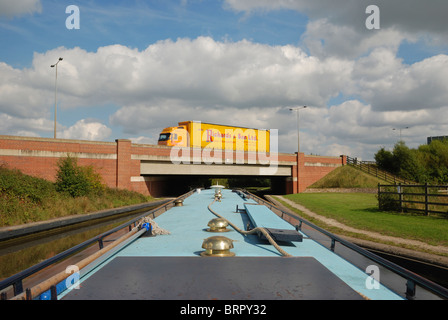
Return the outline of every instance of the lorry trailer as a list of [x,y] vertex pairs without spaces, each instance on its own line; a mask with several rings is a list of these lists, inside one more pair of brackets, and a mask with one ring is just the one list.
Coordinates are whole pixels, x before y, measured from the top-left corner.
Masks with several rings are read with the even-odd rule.
[[170,127],[163,129],[159,136],[158,145],[173,146],[191,148],[230,150],[237,151],[270,152],[270,131],[265,129],[254,129],[250,128],[206,123],[198,121],[184,121],[178,123],[178,126]]

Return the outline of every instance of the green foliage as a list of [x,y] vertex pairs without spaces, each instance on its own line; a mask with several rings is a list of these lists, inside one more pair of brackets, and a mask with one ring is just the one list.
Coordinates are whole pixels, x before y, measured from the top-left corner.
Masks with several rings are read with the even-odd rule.
[[425,170],[417,160],[416,151],[408,148],[403,141],[400,141],[395,145],[394,152],[395,165],[398,170],[398,175],[406,179],[410,180],[419,181],[422,173]]
[[374,158],[378,167],[382,169],[390,172],[396,174],[397,172],[395,165],[394,156],[392,152],[387,150],[383,147],[375,154]]
[[444,184],[448,183],[448,140],[434,140],[428,145],[422,145],[415,149],[411,149],[405,145],[404,141],[399,141],[394,147],[393,151],[388,151],[382,148],[375,154],[375,160],[379,168],[390,172],[404,178],[420,183],[428,182],[434,184]]
[[55,183],[57,191],[67,193],[73,197],[85,196],[93,193],[96,194],[101,193],[104,189],[100,175],[94,171],[93,167],[89,166],[85,167],[78,166],[76,158],[69,157],[58,160],[58,169],[56,183]]
[[21,201],[25,201],[38,204],[44,199],[51,195],[54,190],[54,186],[51,182],[24,174],[18,170],[11,170],[0,166],[0,194],[4,196],[4,197],[15,198]]
[[85,167],[81,167],[81,169],[89,187],[89,193],[99,194],[103,193],[105,189],[105,185],[103,184],[101,175],[95,171],[93,167],[91,166],[87,166]]
[[424,145],[420,146],[418,150],[419,154],[420,161],[426,165],[426,174],[429,179],[437,183],[448,183],[448,140],[434,140],[428,145]]
[[[377,196],[378,200],[378,204],[379,210],[384,211],[400,211],[400,206],[399,199],[397,194],[382,193],[378,195]],[[394,187],[393,187],[388,188],[382,191],[392,192],[396,192],[396,188]]]
[[80,169],[75,165],[76,160],[66,160],[64,173],[74,173],[76,168],[83,172],[85,180],[90,180],[85,184],[90,184],[91,193],[86,196],[73,198],[68,192],[58,192],[55,183],[39,178],[34,177],[24,174],[18,170],[10,169],[0,166],[0,227],[9,226],[40,221],[72,215],[81,214],[107,209],[135,204],[151,201],[151,197],[147,197],[139,193],[131,191],[105,187],[100,183],[99,176],[91,167],[84,167]]

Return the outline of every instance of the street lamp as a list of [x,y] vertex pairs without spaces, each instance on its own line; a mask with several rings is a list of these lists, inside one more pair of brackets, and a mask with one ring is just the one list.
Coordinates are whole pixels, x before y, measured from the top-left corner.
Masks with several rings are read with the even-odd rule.
[[401,133],[403,129],[407,129],[410,127],[403,127],[405,128],[400,128],[398,129],[394,128],[391,130],[395,130],[393,131],[398,130],[399,130],[400,142],[402,139],[402,134]]
[[306,106],[303,106],[299,107],[291,108],[288,110],[292,111],[296,111],[297,125],[297,130],[298,146],[298,155],[300,152],[300,145],[299,128],[299,110],[306,108],[308,107]]
[[56,132],[57,114],[57,73],[57,67],[59,62],[63,60],[64,59],[60,57],[57,62],[57,63],[50,66],[52,68],[56,67],[55,85],[55,103],[54,120],[54,137],[56,140]]

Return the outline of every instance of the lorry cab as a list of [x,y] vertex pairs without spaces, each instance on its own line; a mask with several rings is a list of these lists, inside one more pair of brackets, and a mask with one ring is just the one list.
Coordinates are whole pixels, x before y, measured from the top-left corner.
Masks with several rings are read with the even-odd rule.
[[170,127],[166,128],[160,133],[158,141],[158,145],[186,147],[188,146],[188,137],[187,130],[185,126],[179,126],[175,127]]

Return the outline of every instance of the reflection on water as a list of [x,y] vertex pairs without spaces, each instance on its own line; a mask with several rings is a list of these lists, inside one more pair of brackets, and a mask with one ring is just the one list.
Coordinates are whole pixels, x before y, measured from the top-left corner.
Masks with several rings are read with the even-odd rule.
[[60,228],[21,238],[16,240],[15,239],[0,242],[0,281],[71,248],[98,235],[116,227],[141,215],[145,211],[152,209],[147,207],[143,210],[134,211],[114,218],[97,219],[93,222],[87,222],[68,227]]

